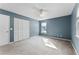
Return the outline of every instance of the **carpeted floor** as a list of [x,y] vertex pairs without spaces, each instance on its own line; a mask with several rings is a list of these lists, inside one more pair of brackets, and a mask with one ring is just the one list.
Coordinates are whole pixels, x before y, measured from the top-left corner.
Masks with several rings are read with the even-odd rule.
[[70,42],[71,41],[58,40],[54,38],[55,39],[51,38],[53,39],[41,36],[34,36],[36,37],[32,37],[28,39],[20,41],[10,44],[5,45],[0,47],[0,54],[3,55],[74,55],[74,53],[75,55],[74,50]]

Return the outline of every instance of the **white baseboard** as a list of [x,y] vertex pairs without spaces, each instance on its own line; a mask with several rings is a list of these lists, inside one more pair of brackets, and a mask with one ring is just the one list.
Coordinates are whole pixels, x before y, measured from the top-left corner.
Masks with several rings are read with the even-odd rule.
[[71,42],[72,46],[74,49],[76,55],[79,55],[73,43],[72,44],[72,40]]
[[54,36],[55,39],[67,41],[71,41],[72,40],[61,38],[55,38]]
[[67,41],[71,41],[71,40],[63,38],[56,37],[50,36],[48,36],[40,35],[46,37],[53,39],[55,39]]
[[[8,44],[0,45],[0,46],[4,46],[9,44],[13,44],[17,42],[25,40],[25,39],[22,40],[11,42],[6,43]],[[27,39],[31,38],[29,37],[30,38],[25,38]]]

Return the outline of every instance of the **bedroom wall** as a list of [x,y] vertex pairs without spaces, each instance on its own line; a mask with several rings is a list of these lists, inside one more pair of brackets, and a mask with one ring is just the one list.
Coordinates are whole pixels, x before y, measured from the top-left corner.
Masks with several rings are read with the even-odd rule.
[[10,42],[13,42],[14,41],[14,19],[15,17],[18,18],[30,21],[31,22],[30,25],[31,25],[30,28],[31,28],[30,32],[31,32],[30,36],[33,36],[38,34],[39,32],[38,28],[37,30],[38,26],[39,25],[34,25],[39,23],[38,22],[31,18],[21,15],[8,11],[1,9],[0,10],[0,14],[6,15],[10,16],[10,28],[13,28],[12,32],[11,30],[10,33]]
[[[39,23],[43,22],[47,22],[47,34],[46,35],[52,36],[65,38],[70,39],[71,39],[71,15],[67,15],[69,16],[66,16],[55,18],[45,20],[41,21],[39,21]],[[41,33],[41,29],[39,31],[40,35]],[[40,28],[41,28],[41,24],[40,23]]]

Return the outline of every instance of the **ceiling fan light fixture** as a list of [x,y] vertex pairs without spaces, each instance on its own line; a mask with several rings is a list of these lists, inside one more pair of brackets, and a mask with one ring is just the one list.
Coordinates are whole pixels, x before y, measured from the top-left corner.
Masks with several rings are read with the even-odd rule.
[[47,14],[47,12],[42,9],[40,12],[40,17],[45,17]]

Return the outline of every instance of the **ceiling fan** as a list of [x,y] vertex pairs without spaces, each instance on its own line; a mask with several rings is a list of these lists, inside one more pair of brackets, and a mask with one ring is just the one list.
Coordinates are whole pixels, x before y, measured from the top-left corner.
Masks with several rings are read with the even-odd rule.
[[48,11],[46,9],[42,8],[33,7],[35,8],[33,8],[39,15],[39,17],[43,17],[46,16]]

